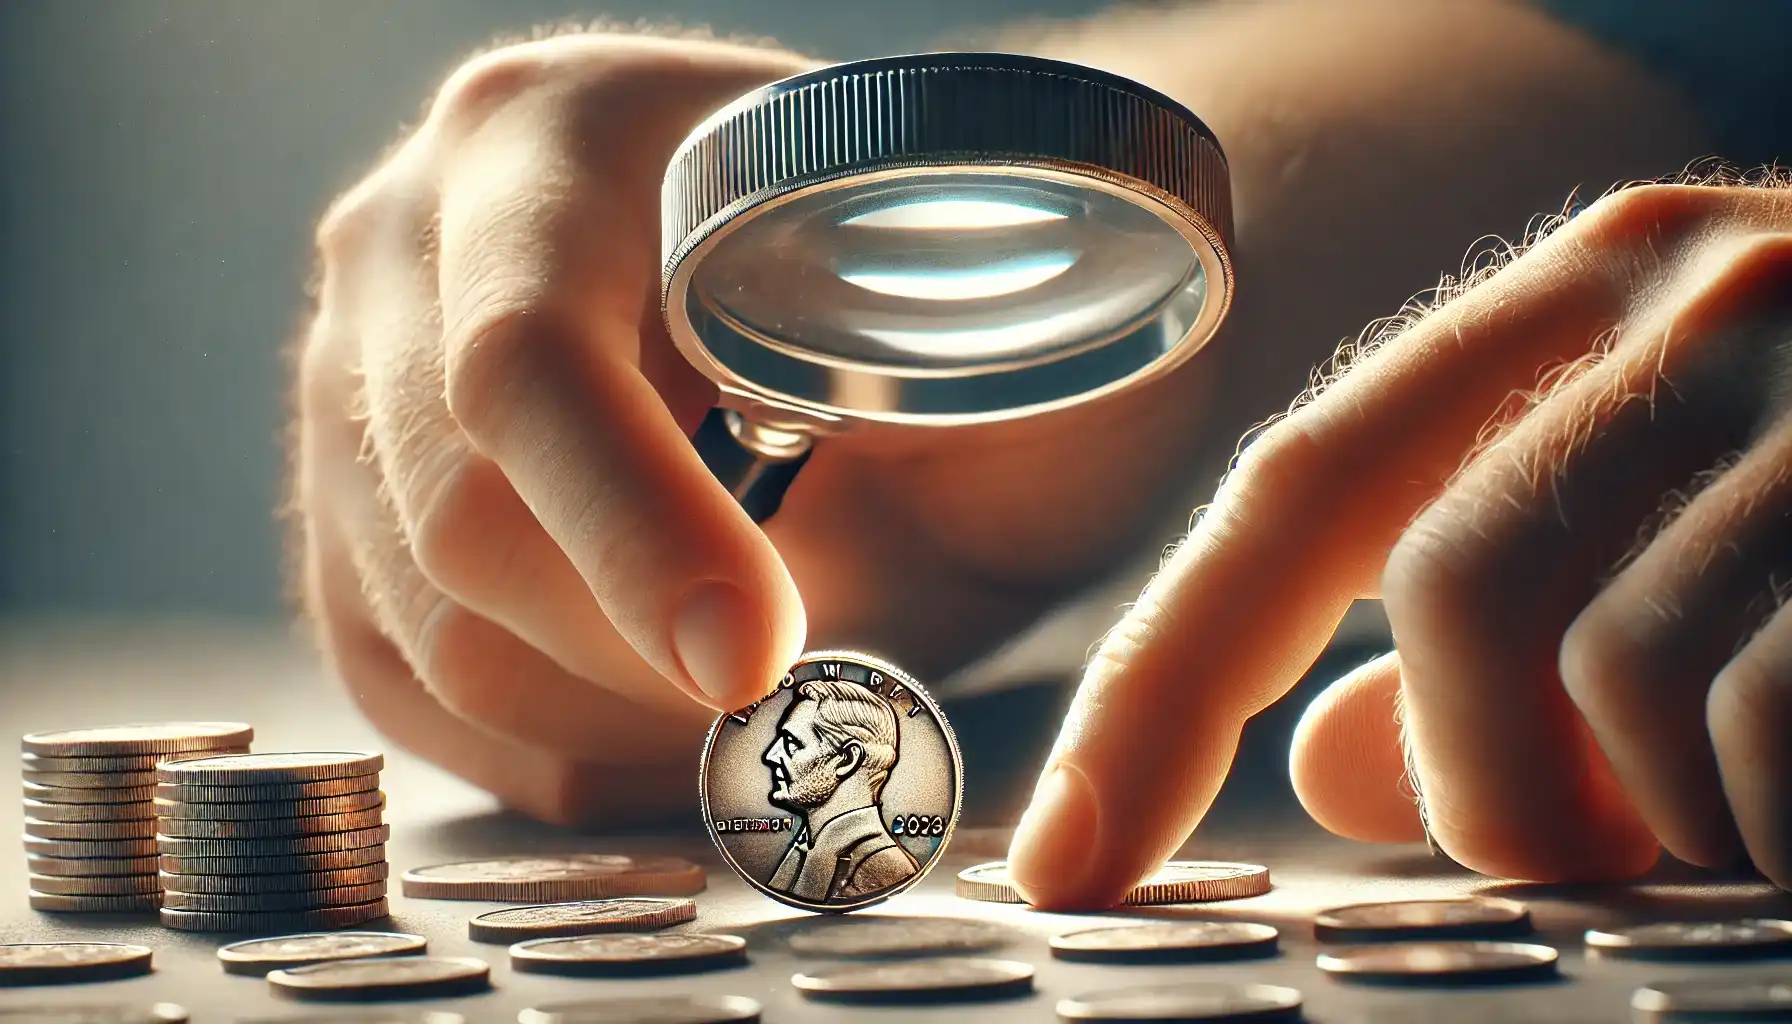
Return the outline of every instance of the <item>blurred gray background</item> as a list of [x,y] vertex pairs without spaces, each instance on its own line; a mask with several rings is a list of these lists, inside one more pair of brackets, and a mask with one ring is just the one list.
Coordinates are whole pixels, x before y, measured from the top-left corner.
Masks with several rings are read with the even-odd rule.
[[280,532],[271,513],[280,499],[285,386],[281,351],[301,308],[312,222],[332,195],[352,182],[462,56],[495,35],[567,18],[640,18],[773,37],[794,48],[841,59],[925,48],[952,34],[1029,15],[1074,15],[1105,6],[1096,0],[599,0],[582,7],[569,0],[0,0],[0,611],[215,613],[267,616],[280,614]]

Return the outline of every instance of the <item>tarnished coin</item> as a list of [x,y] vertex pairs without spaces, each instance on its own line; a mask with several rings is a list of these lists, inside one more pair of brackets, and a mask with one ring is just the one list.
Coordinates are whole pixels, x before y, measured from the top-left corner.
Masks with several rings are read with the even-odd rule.
[[65,772],[25,770],[21,774],[25,784],[70,789],[107,790],[138,789],[153,786],[157,778],[155,770],[116,772]]
[[147,946],[116,943],[90,942],[0,943],[0,987],[19,985],[58,984],[112,979],[147,974],[151,970],[153,950]]
[[232,804],[317,799],[377,791],[380,787],[380,773],[307,782],[242,785],[215,785],[176,783],[157,783],[151,796],[187,804]]
[[164,761],[216,755],[248,753],[247,745],[159,754],[65,757],[44,756],[26,753],[21,755],[21,767],[28,771],[80,773],[152,772],[157,765]]
[[212,839],[183,838],[163,835],[157,837],[154,846],[164,856],[187,857],[253,857],[286,856],[357,849],[386,844],[390,837],[390,827],[383,824],[377,827],[325,834],[262,838]]
[[230,895],[308,892],[369,885],[387,879],[389,868],[384,862],[317,873],[273,873],[265,875],[225,875],[160,873],[156,878],[161,888],[180,893]]
[[276,969],[297,967],[329,961],[377,956],[419,955],[427,951],[427,941],[423,936],[390,932],[344,931],[305,933],[247,940],[223,946],[216,953],[226,973],[259,976]]
[[[1121,903],[1125,905],[1151,905],[1241,899],[1265,894],[1272,888],[1268,869],[1260,865],[1227,862],[1171,861],[1133,888]],[[1005,860],[972,866],[957,875],[956,893],[961,897],[987,902],[1024,903],[1013,883]]]
[[551,902],[639,895],[691,895],[704,889],[707,875],[699,865],[679,857],[599,854],[566,854],[562,855],[527,855],[433,865],[406,871],[401,876],[404,895],[411,898]]
[[813,911],[847,911],[875,904],[916,884],[942,856],[957,821],[962,800],[963,766],[955,735],[940,709],[919,683],[883,660],[855,652],[825,651],[803,655],[770,696],[716,720],[707,736],[701,764],[700,792],[704,821],[725,862],[757,890],[787,905]]
[[187,856],[167,855],[160,857],[158,862],[160,870],[171,874],[219,876],[257,876],[317,873],[384,863],[386,859],[386,848],[382,843],[360,848],[330,852],[276,856]]
[[130,858],[154,856],[158,853],[155,838],[109,840],[51,839],[28,835],[23,838],[24,848],[28,856],[54,857],[87,860]]
[[31,890],[47,894],[100,896],[107,895],[137,895],[154,894],[160,890],[155,874],[110,876],[51,876],[31,874],[27,879]]
[[142,875],[152,875],[156,872],[158,860],[154,857],[88,859],[29,856],[27,860],[27,870],[33,875],[69,878]]
[[157,768],[157,781],[170,784],[218,786],[247,786],[309,782],[366,776],[381,772],[384,766],[383,757],[377,753],[350,751],[258,753],[183,760],[162,765]]
[[796,973],[791,982],[806,997],[816,1000],[853,1003],[958,1001],[1005,998],[1030,994],[1033,989],[1034,968],[1027,964],[1010,960],[971,958],[939,958],[841,966]]
[[177,1004],[163,1002],[150,1004],[68,1004],[46,1005],[0,1005],[0,1024],[112,1024],[187,1024],[189,1017],[187,1010]]
[[148,801],[129,803],[49,803],[29,798],[22,800],[23,810],[28,819],[47,822],[80,823],[148,820],[155,818],[155,810]]
[[1190,983],[1097,991],[1058,1001],[1056,1009],[1060,1018],[1067,1021],[1143,1022],[1302,1021],[1302,995],[1298,990],[1282,986],[1257,984]]
[[489,989],[489,966],[481,960],[465,957],[406,956],[332,961],[270,972],[266,977],[275,994],[307,1001],[356,1001],[386,999],[421,999],[476,993]]
[[518,1016],[518,1024],[759,1024],[763,1008],[758,1001],[739,995],[673,995],[669,996],[629,997],[546,1004],[522,1010]]
[[532,938],[561,937],[614,932],[651,931],[694,920],[697,906],[691,899],[634,897],[560,903],[504,909],[479,915],[469,920],[469,937],[474,941],[490,943],[510,943]]
[[1792,975],[1768,978],[1721,977],[1652,982],[1635,990],[1631,998],[1632,1018],[1639,1024],[1711,1024],[1722,1022],[1757,1024],[1792,1021]]
[[369,884],[300,892],[275,892],[248,894],[189,893],[163,889],[161,904],[162,909],[230,913],[280,913],[324,908],[360,905],[387,896],[387,886],[383,880]]
[[23,736],[22,748],[25,753],[58,758],[133,755],[154,755],[232,747],[247,747],[253,739],[253,730],[248,724],[232,722],[167,722],[131,724],[30,734]]
[[56,804],[124,804],[148,803],[154,796],[154,787],[148,786],[121,788],[90,789],[59,786],[49,786],[26,781],[23,785],[23,795],[24,799]]
[[1279,930],[1269,925],[1244,922],[1188,921],[1085,929],[1051,937],[1048,944],[1058,959],[1084,962],[1141,963],[1203,961],[1271,956],[1277,951]]
[[1316,966],[1340,979],[1391,984],[1444,984],[1545,979],[1557,976],[1557,950],[1539,944],[1481,941],[1395,943],[1383,945],[1344,947],[1318,955]]
[[746,941],[734,935],[695,933],[661,933],[657,934],[611,934],[535,939],[514,944],[509,950],[511,967],[519,972],[583,976],[603,976],[689,973],[734,966],[745,963]]
[[1772,919],[1737,919],[1727,921],[1665,922],[1607,930],[1588,930],[1585,935],[1586,948],[1601,955],[1635,959],[1680,960],[1755,959],[1792,956],[1792,921]]
[[237,840],[319,835],[354,831],[377,827],[382,823],[383,808],[337,814],[240,820],[217,818],[181,818],[161,817],[154,823],[157,835],[172,838]]
[[160,923],[165,927],[177,930],[204,932],[277,932],[322,930],[352,927],[389,917],[388,901],[382,898],[365,904],[291,912],[247,913],[205,912],[163,908],[160,912]]
[[127,821],[73,822],[47,821],[26,817],[23,822],[26,834],[37,838],[56,839],[112,840],[123,839],[153,839],[156,833],[156,823],[153,818]]
[[28,891],[28,904],[32,910],[52,912],[133,913],[157,910],[159,906],[159,896],[153,893],[138,895],[67,895]]
[[241,821],[281,818],[295,818],[360,812],[384,808],[385,800],[382,791],[374,790],[360,793],[310,799],[240,803],[193,804],[160,798],[153,799],[153,814],[166,818]]
[[801,955],[843,958],[869,958],[979,953],[1000,948],[1014,942],[1015,932],[994,923],[967,919],[938,917],[861,917],[853,919],[821,923],[790,935],[787,942],[791,950]]
[[1512,900],[1480,897],[1464,897],[1357,904],[1325,910],[1315,917],[1314,932],[1319,941],[1373,941],[1446,938],[1491,938],[1527,934],[1532,930],[1531,917],[1525,905]]

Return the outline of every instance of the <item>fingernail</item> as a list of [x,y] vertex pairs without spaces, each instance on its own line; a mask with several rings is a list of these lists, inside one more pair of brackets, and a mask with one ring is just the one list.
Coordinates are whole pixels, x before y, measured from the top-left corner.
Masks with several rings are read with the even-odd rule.
[[1091,871],[1098,841],[1098,815],[1092,787],[1083,772],[1062,762],[1042,778],[1011,842],[1009,861],[1010,876],[1023,897],[1034,906],[1048,905],[1074,898]]
[[753,609],[744,593],[736,586],[719,580],[702,583],[686,597],[675,615],[672,636],[675,655],[688,679],[719,708],[732,711],[736,694],[744,692],[750,675],[761,672],[770,642],[769,623]]

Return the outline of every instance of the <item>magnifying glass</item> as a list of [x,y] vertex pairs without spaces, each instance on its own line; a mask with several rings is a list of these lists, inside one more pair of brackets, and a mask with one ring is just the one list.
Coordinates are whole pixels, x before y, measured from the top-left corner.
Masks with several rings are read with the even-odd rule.
[[1224,154],[1208,127],[1175,100],[1120,76],[1065,62],[998,53],[937,53],[842,63],[764,86],[717,112],[685,139],[668,167],[662,195],[664,313],[672,340],[687,359],[718,385],[722,398],[694,440],[707,465],[758,522],[770,517],[817,440],[858,428],[963,426],[1040,414],[1095,399],[1170,371],[1206,343],[1226,313],[1233,291],[1229,178]]

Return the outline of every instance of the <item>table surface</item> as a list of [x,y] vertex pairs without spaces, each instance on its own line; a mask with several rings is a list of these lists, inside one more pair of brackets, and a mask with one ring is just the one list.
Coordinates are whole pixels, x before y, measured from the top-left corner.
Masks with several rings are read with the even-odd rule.
[[[730,992],[762,1001],[767,1022],[957,1020],[974,1013],[988,1024],[1053,1020],[1056,1000],[1092,990],[1183,981],[1259,982],[1292,986],[1304,992],[1308,1019],[1317,1022],[1491,1021],[1622,1022],[1632,989],[1652,979],[1770,974],[1792,979],[1792,967],[1637,964],[1584,958],[1580,936],[1586,927],[1653,920],[1792,915],[1792,897],[1758,882],[1713,880],[1668,865],[1642,884],[1605,888],[1557,888],[1502,883],[1475,876],[1416,848],[1366,846],[1328,837],[1297,815],[1245,816],[1203,828],[1182,855],[1270,865],[1276,888],[1264,897],[1233,902],[1072,916],[962,900],[952,894],[953,875],[964,866],[1003,855],[1007,835],[998,828],[960,829],[940,866],[917,887],[866,914],[979,918],[1012,926],[1016,941],[999,955],[1037,967],[1035,995],[991,1004],[851,1009],[807,1002],[790,987],[790,974],[811,963],[787,948],[790,933],[831,921],[789,910],[753,892],[728,872],[696,827],[681,835],[581,835],[542,826],[500,811],[489,797],[437,769],[388,748],[329,680],[305,645],[280,630],[211,624],[37,623],[0,627],[0,720],[9,734],[122,721],[186,718],[238,719],[255,724],[257,751],[359,748],[385,750],[392,872],[431,863],[496,854],[571,851],[680,853],[706,864],[711,880],[690,930],[729,932],[748,938],[750,962],[746,967],[689,976],[622,980],[571,979],[512,973],[503,947],[470,942],[465,920],[500,904],[408,899],[393,892],[391,922],[369,926],[426,935],[434,954],[476,956],[492,965],[493,991],[473,997],[417,1002],[415,1006],[459,1011],[470,1021],[513,1022],[520,1009],[546,1002],[620,995]],[[1386,989],[1340,984],[1316,970],[1312,914],[1338,904],[1478,892],[1513,897],[1530,903],[1541,940],[1562,950],[1561,981],[1459,990]],[[0,1005],[171,1001],[187,1007],[196,1023],[297,1016],[308,1009],[272,996],[265,981],[223,974],[213,951],[233,938],[166,931],[142,916],[42,914],[28,910],[23,853],[0,851],[0,942],[76,939],[135,942],[155,948],[155,971],[146,977],[92,984],[0,990]],[[1106,922],[1225,918],[1273,923],[1282,930],[1281,955],[1269,960],[1190,966],[1106,966],[1057,962],[1047,953],[1047,936]],[[0,835],[20,835],[19,805],[0,800]]]

